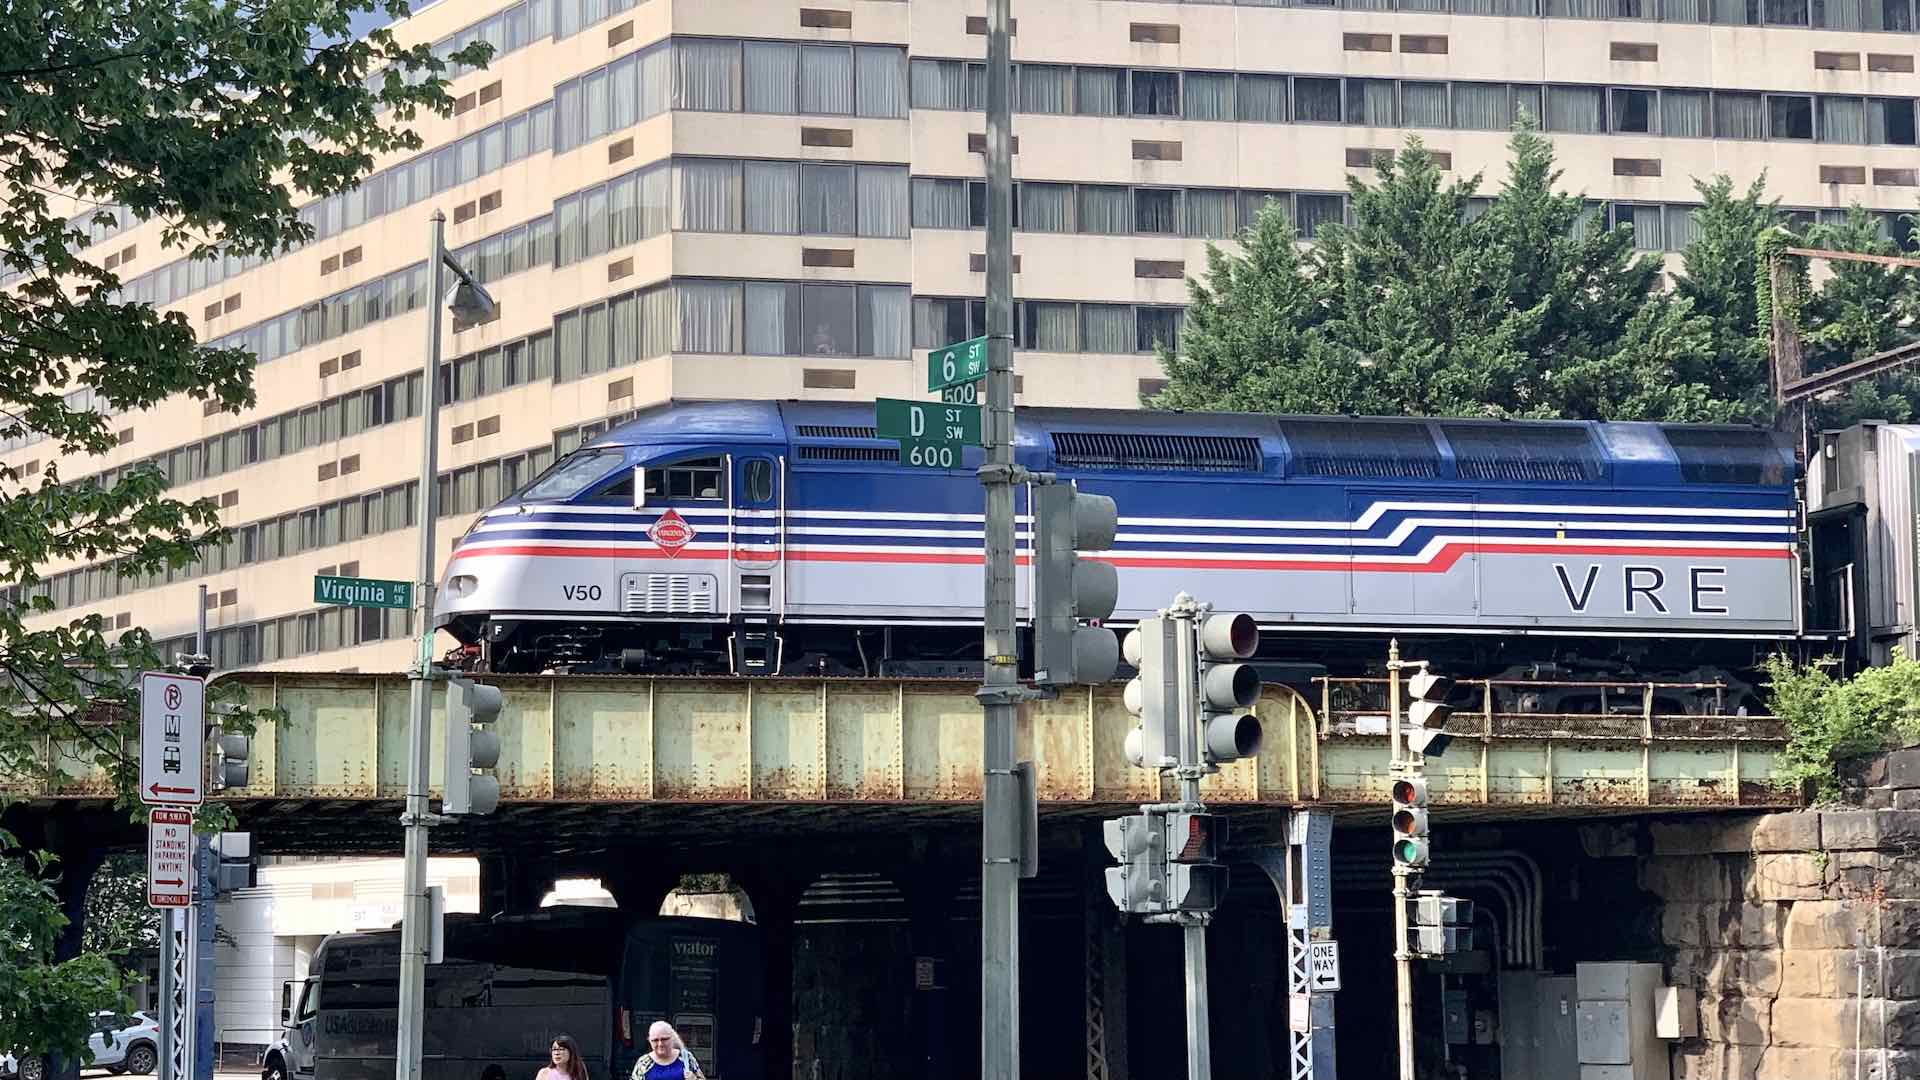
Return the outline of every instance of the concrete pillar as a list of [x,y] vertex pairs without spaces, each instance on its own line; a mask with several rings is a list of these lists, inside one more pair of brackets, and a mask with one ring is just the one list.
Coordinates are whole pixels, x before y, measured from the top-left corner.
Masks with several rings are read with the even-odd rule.
[[[954,1080],[955,1034],[952,1029],[954,958],[952,919],[960,882],[949,863],[932,855],[924,838],[916,838],[906,865],[892,876],[909,905],[909,932],[916,980],[910,1007],[911,1028],[915,1051],[914,1074],[927,1080]],[[958,1056],[971,1062],[971,1052],[962,1048]],[[931,986],[922,981],[923,975],[931,978]]]
[[609,871],[601,875],[601,885],[613,897],[618,908],[636,917],[653,918],[659,915],[662,903],[669,892],[678,885],[683,873],[678,867],[664,868],[651,865],[643,865],[636,867],[623,867],[617,871]]
[[793,1075],[794,1011],[794,922],[800,898],[812,880],[812,872],[784,866],[755,865],[729,868],[729,877],[747,893],[761,935],[764,954],[764,984],[766,1021],[764,1028],[764,1076],[785,1078]]

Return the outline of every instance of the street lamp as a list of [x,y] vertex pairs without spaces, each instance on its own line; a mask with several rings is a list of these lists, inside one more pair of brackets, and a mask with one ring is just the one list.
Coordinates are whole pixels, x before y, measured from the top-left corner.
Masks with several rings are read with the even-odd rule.
[[[402,821],[405,839],[404,886],[396,1066],[396,1080],[420,1080],[425,969],[429,939],[426,928],[428,828],[438,820],[428,809],[432,684],[433,596],[436,583],[435,528],[437,517],[437,426],[443,306],[450,307],[458,330],[493,317],[498,305],[481,284],[444,249],[445,215],[436,209],[430,220],[429,302],[427,344],[423,380],[423,447],[419,485],[418,564],[415,613],[419,652],[410,674],[409,759],[406,801]],[[450,271],[459,282],[449,298],[441,271]]]

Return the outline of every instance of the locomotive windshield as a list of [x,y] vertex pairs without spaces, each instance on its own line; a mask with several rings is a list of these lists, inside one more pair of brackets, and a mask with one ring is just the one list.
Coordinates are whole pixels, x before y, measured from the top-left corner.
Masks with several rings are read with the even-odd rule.
[[580,450],[563,459],[545,474],[529,485],[520,496],[521,501],[557,501],[573,497],[607,475],[610,470],[624,462],[625,451],[618,448]]

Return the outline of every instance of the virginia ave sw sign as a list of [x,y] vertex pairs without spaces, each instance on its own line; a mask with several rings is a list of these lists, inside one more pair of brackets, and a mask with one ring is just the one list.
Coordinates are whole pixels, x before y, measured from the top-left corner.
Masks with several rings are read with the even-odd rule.
[[314,580],[314,599],[315,603],[366,608],[407,609],[412,607],[412,582],[332,576],[315,576]]

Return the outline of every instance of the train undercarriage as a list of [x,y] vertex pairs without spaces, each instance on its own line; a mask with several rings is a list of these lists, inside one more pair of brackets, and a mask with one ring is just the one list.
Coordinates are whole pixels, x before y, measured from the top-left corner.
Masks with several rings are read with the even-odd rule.
[[[1267,681],[1291,685],[1318,701],[1320,679],[1376,677],[1384,672],[1389,636],[1398,638],[1403,656],[1421,658],[1460,680],[1488,680],[1499,711],[1577,715],[1637,714],[1647,707],[1641,687],[1659,683],[1654,711],[1664,714],[1716,715],[1764,713],[1759,667],[1769,652],[1806,652],[1794,639],[1761,640],[1694,637],[1620,638],[1415,631],[1356,628],[1350,631],[1266,632],[1254,662]],[[467,628],[472,641],[447,656],[449,667],[481,673],[514,673],[978,679],[983,671],[978,625],[901,623],[888,626],[770,621],[614,621],[590,623],[504,618]],[[1132,677],[1124,665],[1117,678]]]

